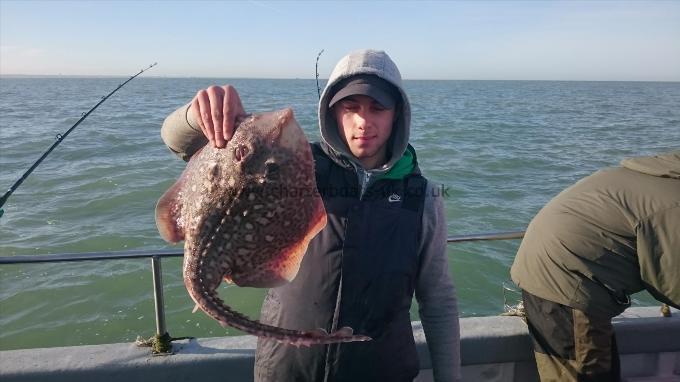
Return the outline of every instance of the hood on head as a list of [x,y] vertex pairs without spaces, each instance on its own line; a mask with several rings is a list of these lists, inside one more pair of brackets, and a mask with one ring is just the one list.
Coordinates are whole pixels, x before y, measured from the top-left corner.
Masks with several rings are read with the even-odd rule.
[[624,159],[621,163],[622,166],[631,170],[655,176],[680,179],[680,151],[676,151],[665,154],[645,157],[640,157]]
[[360,162],[350,151],[338,132],[338,127],[333,114],[329,110],[329,103],[337,90],[336,85],[345,79],[359,75],[374,75],[381,78],[391,84],[397,89],[401,99],[397,103],[397,113],[391,136],[387,143],[387,149],[389,157],[388,162],[378,170],[382,172],[389,170],[403,155],[408,145],[410,130],[411,109],[408,98],[403,89],[401,75],[396,65],[384,51],[365,49],[351,52],[339,61],[332,72],[321,96],[319,103],[319,126],[322,139],[334,153],[351,161],[356,165],[361,166]]

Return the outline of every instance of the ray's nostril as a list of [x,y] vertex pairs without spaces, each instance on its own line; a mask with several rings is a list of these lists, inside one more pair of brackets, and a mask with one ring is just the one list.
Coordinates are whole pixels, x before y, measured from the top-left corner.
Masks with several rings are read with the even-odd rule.
[[248,151],[248,147],[242,144],[238,144],[234,149],[234,156],[237,161],[240,161],[247,155]]

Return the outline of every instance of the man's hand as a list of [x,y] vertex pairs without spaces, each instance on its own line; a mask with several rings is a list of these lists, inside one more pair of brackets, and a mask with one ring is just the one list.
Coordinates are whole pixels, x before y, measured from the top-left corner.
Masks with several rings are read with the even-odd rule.
[[191,105],[190,110],[194,117],[199,122],[201,130],[212,145],[217,148],[223,148],[232,137],[234,133],[236,120],[246,114],[241,102],[239,95],[235,88],[229,85],[219,87],[217,86],[211,86],[206,89],[199,90],[193,100]]

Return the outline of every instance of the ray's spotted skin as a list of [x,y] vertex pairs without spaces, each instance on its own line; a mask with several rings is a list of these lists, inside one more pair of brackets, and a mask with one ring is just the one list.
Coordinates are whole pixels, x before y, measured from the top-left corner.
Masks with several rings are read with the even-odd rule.
[[199,308],[224,326],[230,326],[256,336],[271,338],[298,346],[370,340],[367,336],[353,335],[351,328],[343,328],[331,334],[319,329],[306,332],[284,329],[262,324],[234,311],[221,300],[217,293],[217,288],[223,279],[240,286],[261,287],[275,287],[290,281],[295,277],[309,241],[326,225],[326,215],[322,201],[316,190],[312,153],[307,139],[295,120],[291,108],[279,111],[248,116],[240,122],[226,148],[218,149],[209,144],[193,156],[178,181],[161,197],[156,208],[156,220],[160,234],[165,240],[173,243],[185,240],[183,274],[186,289]]

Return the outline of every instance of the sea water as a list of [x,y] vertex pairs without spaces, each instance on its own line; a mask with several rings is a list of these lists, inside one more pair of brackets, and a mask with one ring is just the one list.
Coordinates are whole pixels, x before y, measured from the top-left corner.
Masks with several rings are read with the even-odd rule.
[[[680,149],[680,83],[509,81],[405,81],[412,107],[411,144],[416,148],[421,171],[443,189],[449,236],[524,230],[535,213],[551,198],[572,183],[602,167],[616,166],[623,157],[659,153]],[[191,100],[197,90],[213,84],[232,84],[238,89],[247,112],[261,112],[291,106],[310,140],[318,140],[316,80],[172,78],[139,77],[127,85],[98,108],[59,145],[11,197],[0,220],[0,256],[29,256],[38,254],[182,248],[170,246],[160,238],[153,219],[156,200],[175,181],[185,164],[164,146],[158,131],[166,115]],[[137,336],[150,337],[155,331],[152,283],[149,259],[0,266],[0,349],[9,349],[134,341]],[[107,93],[123,82],[123,78],[4,78],[0,79],[0,190],[8,189],[51,144]],[[497,315],[503,311],[504,299],[516,303],[518,294],[503,289],[513,287],[508,274],[519,240],[449,244],[448,248],[449,265],[457,290],[461,316]],[[183,286],[180,257],[162,261],[167,326],[171,335],[204,337],[241,334],[236,330],[224,329],[200,311],[192,315],[193,304]],[[265,290],[222,286],[220,293],[234,309],[257,319]],[[636,294],[633,303],[637,305],[656,304],[647,294]],[[417,320],[417,305],[413,304],[412,317]]]

